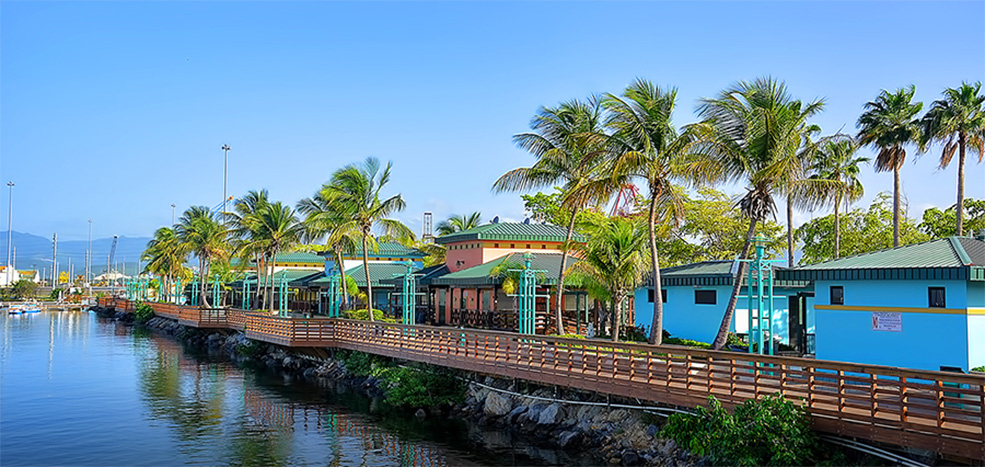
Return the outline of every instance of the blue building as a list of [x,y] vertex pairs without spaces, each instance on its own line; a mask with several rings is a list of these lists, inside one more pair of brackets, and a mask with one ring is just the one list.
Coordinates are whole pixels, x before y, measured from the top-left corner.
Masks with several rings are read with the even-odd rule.
[[[661,281],[664,307],[663,328],[674,337],[710,343],[714,340],[725,312],[730,296],[737,264],[733,261],[707,261],[661,269]],[[809,283],[804,281],[776,280],[774,291],[775,298],[772,324],[774,339],[801,353],[807,352],[809,334],[813,333],[812,317],[809,312],[813,300]],[[653,315],[653,293],[652,280],[635,291],[635,318],[637,326],[650,327]],[[743,285],[729,331],[742,336],[748,333],[748,309],[747,288]]]
[[985,364],[985,240],[966,237],[952,237],[833,260],[780,272],[778,276],[790,280],[813,281],[816,298],[816,358],[823,359],[934,370],[959,368],[965,371]]

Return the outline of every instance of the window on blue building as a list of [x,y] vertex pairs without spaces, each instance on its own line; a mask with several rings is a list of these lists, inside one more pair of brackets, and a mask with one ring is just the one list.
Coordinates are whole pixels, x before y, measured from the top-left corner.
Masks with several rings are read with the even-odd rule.
[[830,305],[844,305],[844,293],[843,286],[830,286]]
[[717,303],[717,294],[715,290],[695,290],[695,304],[709,304],[713,305]]
[[[654,302],[654,298],[653,289],[648,289],[647,291],[648,297],[647,299],[649,304]],[[662,303],[667,303],[667,290],[665,289],[661,289],[662,301]]]
[[945,301],[945,287],[928,287],[929,307],[942,308],[946,308]]

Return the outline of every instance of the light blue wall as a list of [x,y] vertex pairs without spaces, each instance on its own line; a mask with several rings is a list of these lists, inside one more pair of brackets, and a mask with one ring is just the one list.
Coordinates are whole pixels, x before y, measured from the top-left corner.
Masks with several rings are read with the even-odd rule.
[[[969,313],[968,318],[968,336],[969,368],[975,368],[981,366],[985,366],[985,315]],[[976,313],[985,308],[985,282],[968,282],[968,286],[967,299],[969,308],[976,308]]]
[[[664,305],[664,315],[663,326],[672,336],[710,343],[714,340],[722,320],[732,287],[728,286],[666,286],[668,300]],[[789,344],[788,319],[788,300],[785,295],[796,295],[797,291],[792,291],[777,287],[774,294],[778,297],[773,301],[776,309],[773,316],[773,331],[785,343]],[[635,292],[635,307],[636,325],[649,329],[652,322],[653,310],[653,303],[648,302],[648,288],[638,288]],[[730,328],[731,332],[746,333],[748,328],[747,299],[740,296]],[[715,290],[717,296],[716,305],[694,304],[694,290]],[[739,295],[746,295],[745,287]]]
[[[872,310],[833,310],[815,309],[816,358],[820,359],[937,370],[942,366],[961,367],[968,371],[968,317],[964,314],[945,314],[906,312],[901,314],[902,323],[900,332],[872,330]],[[844,306],[926,308],[928,304],[928,286],[945,286],[946,307],[950,309],[964,309],[967,305],[967,289],[965,281],[918,281],[914,280],[872,281],[816,281],[815,286],[815,306],[830,305],[830,286],[844,286]]]

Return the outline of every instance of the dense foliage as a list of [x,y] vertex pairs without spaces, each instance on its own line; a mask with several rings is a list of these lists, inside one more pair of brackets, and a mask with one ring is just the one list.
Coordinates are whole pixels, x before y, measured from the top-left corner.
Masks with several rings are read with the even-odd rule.
[[[952,205],[943,211],[936,207],[931,207],[924,211],[919,228],[922,232],[933,238],[941,238],[956,235],[956,206]],[[965,235],[975,235],[985,229],[985,200],[979,200],[968,198],[964,200],[964,210],[963,227]]]
[[147,322],[154,317],[154,312],[153,308],[149,304],[143,303],[138,303],[135,309],[134,314],[134,321],[137,323],[142,324]]
[[19,299],[33,298],[37,293],[38,285],[32,281],[24,279],[15,282],[11,289],[10,294]]
[[465,391],[465,383],[457,378],[453,370],[421,363],[399,363],[393,359],[355,351],[339,352],[348,372],[356,376],[379,378],[382,382],[381,387],[385,393],[387,402],[396,406],[413,407],[433,407],[458,403],[463,399]]
[[694,454],[708,457],[714,465],[735,465],[748,466],[771,465],[808,465],[814,463],[817,449],[817,440],[810,426],[809,416],[803,408],[786,399],[780,393],[757,400],[750,400],[735,408],[731,415],[713,395],[709,399],[709,407],[698,407],[696,415],[682,414],[671,415],[661,434],[675,440],[678,444]]

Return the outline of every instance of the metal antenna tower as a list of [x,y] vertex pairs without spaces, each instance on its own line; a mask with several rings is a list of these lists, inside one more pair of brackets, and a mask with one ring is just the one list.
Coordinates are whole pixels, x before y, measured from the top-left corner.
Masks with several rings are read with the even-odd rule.
[[426,211],[423,215],[423,221],[422,242],[429,243],[433,242],[433,216],[430,211]]

